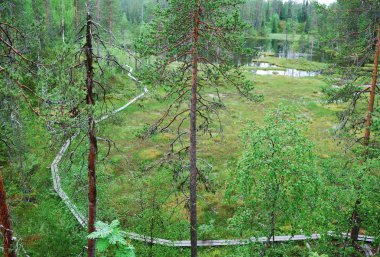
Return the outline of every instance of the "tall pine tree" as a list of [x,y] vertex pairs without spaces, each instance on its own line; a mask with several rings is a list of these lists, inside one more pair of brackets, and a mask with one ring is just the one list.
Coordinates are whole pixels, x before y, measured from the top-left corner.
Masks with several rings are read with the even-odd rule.
[[[150,77],[154,82],[164,86],[167,91],[167,96],[173,99],[173,102],[156,125],[156,128],[166,129],[177,120],[182,120],[178,126],[181,127],[186,119],[190,119],[190,127],[189,131],[190,144],[189,148],[185,147],[188,152],[190,161],[190,200],[189,204],[190,218],[191,256],[197,256],[197,176],[200,172],[197,166],[197,132],[201,130],[208,131],[212,117],[210,114],[216,111],[221,105],[220,96],[211,100],[205,92],[214,89],[219,96],[219,88],[224,85],[234,85],[242,95],[256,99],[251,93],[252,86],[234,66],[233,58],[235,54],[240,54],[244,51],[243,46],[245,24],[240,19],[238,8],[243,1],[239,0],[169,0],[167,6],[159,8],[156,17],[146,28],[137,45],[137,49],[143,57],[155,56],[156,60],[152,66],[148,67]],[[179,133],[177,137],[182,137],[183,133]],[[200,123],[198,117],[202,118]]]

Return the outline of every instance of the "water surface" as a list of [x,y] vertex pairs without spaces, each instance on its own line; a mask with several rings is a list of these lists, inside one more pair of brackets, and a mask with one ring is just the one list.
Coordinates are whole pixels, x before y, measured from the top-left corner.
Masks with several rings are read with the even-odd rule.
[[253,62],[249,64],[248,65],[248,66],[257,68],[258,69],[253,69],[252,72],[257,75],[274,75],[287,76],[299,78],[304,77],[309,77],[318,75],[321,73],[318,71],[305,71],[296,69],[288,68],[282,68],[272,64],[263,62]]

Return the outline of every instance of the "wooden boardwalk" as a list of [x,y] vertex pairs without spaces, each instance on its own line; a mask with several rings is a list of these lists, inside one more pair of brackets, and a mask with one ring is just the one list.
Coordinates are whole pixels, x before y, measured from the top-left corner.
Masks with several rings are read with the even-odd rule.
[[[248,239],[230,239],[208,240],[198,240],[197,245],[201,247],[224,246],[242,245],[246,245],[252,243],[264,243],[268,241],[267,237],[252,237]],[[128,233],[128,237],[131,239],[148,243],[161,245],[175,247],[190,247],[192,243],[188,240],[184,240],[180,241],[163,239],[159,238],[153,238],[146,236],[134,233]],[[273,241],[272,237],[270,242],[279,242],[296,241],[315,240],[321,238],[321,234],[313,234],[309,236],[304,235],[282,236],[275,236]],[[370,243],[376,239],[373,237],[360,235],[358,240]],[[349,237],[348,233],[339,235],[343,238]],[[328,232],[330,236],[335,235],[331,232]]]
[[[62,188],[61,183],[58,166],[71,143],[79,134],[75,134],[66,141],[51,164],[51,170],[54,189],[59,196],[76,219],[81,227],[87,227],[87,218],[80,212],[75,204],[69,198]],[[208,240],[198,240],[198,246],[202,247],[223,246],[244,245],[255,242],[262,243],[267,242],[268,238],[266,237],[252,237],[247,239],[230,239]],[[158,238],[152,238],[148,236],[135,233],[127,233],[128,237],[131,239],[148,243],[174,247],[190,247],[191,245],[190,240],[170,240]],[[321,234],[313,234],[309,236],[305,235],[294,235],[276,236],[269,241],[273,242],[299,241],[308,240],[315,240],[321,238]],[[95,122],[100,122],[105,120],[125,109],[148,93],[147,87],[143,87],[145,91],[121,107],[102,117]],[[370,242],[368,243],[375,241],[374,237],[362,235],[359,235],[359,241]],[[142,85],[142,82],[136,79],[132,74],[132,68],[128,66],[129,70],[128,75],[132,80]],[[342,238],[350,236],[347,234],[340,234]],[[334,235],[334,232],[329,232],[330,237]]]

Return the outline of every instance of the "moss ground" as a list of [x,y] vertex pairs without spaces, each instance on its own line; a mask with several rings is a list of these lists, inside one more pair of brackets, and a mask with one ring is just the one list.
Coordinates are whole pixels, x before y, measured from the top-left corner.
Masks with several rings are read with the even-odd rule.
[[[279,105],[285,105],[305,119],[308,128],[306,133],[314,143],[316,155],[321,158],[328,156],[340,156],[332,136],[333,128],[337,121],[336,116],[341,107],[333,104],[329,105],[321,104],[320,88],[326,84],[319,78],[304,78],[300,79],[282,76],[254,76],[251,72],[246,72],[247,78],[255,82],[257,93],[264,95],[264,101],[260,103],[253,103],[241,97],[234,89],[227,87],[221,89],[221,95],[226,107],[219,112],[223,130],[221,134],[216,133],[218,127],[212,135],[199,135],[199,158],[210,163],[213,168],[209,176],[217,189],[215,193],[207,192],[201,188],[199,202],[199,220],[200,224],[208,223],[211,219],[215,220],[214,232],[208,237],[212,238],[229,237],[234,236],[225,231],[227,220],[231,215],[231,210],[223,201],[224,189],[229,178],[234,172],[232,164],[241,153],[241,133],[250,121],[261,123],[265,114],[270,109],[275,108]],[[156,100],[151,97],[146,98],[122,113],[112,121],[108,121],[102,125],[102,134],[116,142],[118,150],[112,149],[109,161],[104,170],[110,177],[107,183],[107,192],[103,191],[104,202],[104,209],[113,209],[116,217],[120,217],[126,226],[133,227],[136,220],[132,221],[129,216],[136,216],[139,212],[138,200],[142,185],[134,181],[146,167],[154,166],[169,150],[169,144],[175,136],[175,131],[169,130],[164,133],[154,135],[147,139],[141,139],[137,137],[147,124],[151,124],[161,117],[168,103]],[[187,220],[187,214],[183,204],[177,207],[175,218],[171,221]],[[171,191],[171,175],[167,175],[164,179],[165,183],[157,185],[163,190]],[[153,181],[158,171],[149,170],[143,174]],[[187,225],[176,227],[184,232],[179,234],[184,236],[183,240],[187,238]],[[167,205],[173,207],[178,199],[173,197],[168,200]],[[164,232],[159,236],[171,238],[179,235]]]
[[[188,239],[188,215],[181,195],[173,193],[173,171],[146,168],[155,166],[169,150],[169,145],[177,133],[172,129],[145,139],[139,137],[146,127],[159,119],[168,106],[168,102],[159,101],[152,96],[148,96],[111,119],[99,125],[98,136],[111,139],[115,143],[107,160],[99,162],[98,168],[99,218],[105,220],[119,219],[127,230],[148,234],[152,217],[160,216],[165,228],[154,229],[154,235],[161,238]],[[336,114],[343,106],[321,103],[321,87],[326,84],[319,77],[297,78],[282,76],[255,76],[249,70],[245,70],[246,77],[255,83],[256,92],[264,96],[264,101],[260,103],[251,102],[243,98],[232,88],[227,85],[219,90],[225,106],[219,113],[224,133],[217,133],[219,127],[214,124],[212,135],[199,135],[199,159],[207,161],[213,168],[208,175],[215,192],[206,191],[203,185],[199,189],[199,224],[208,224],[214,219],[212,232],[201,235],[202,239],[229,238],[237,237],[226,229],[228,219],[232,214],[232,208],[223,200],[225,188],[229,179],[235,172],[233,163],[241,152],[241,132],[251,120],[262,124],[264,115],[271,109],[283,104],[305,119],[308,128],[306,133],[314,143],[316,156],[320,158],[339,157],[340,152],[333,139],[333,128],[337,122]],[[62,173],[63,180],[77,182],[64,184],[65,188],[83,211],[85,211],[86,189],[86,170],[82,163],[84,156],[77,155],[71,172]],[[295,63],[267,57],[264,61],[288,68],[321,69],[325,64],[308,63]],[[61,210],[64,214],[62,222],[70,223],[70,215],[56,197],[52,195],[44,208],[45,212],[51,206],[55,206],[55,215],[59,215]],[[22,235],[28,235],[27,240],[31,238],[28,246],[40,247],[47,239],[41,240],[32,236],[43,236],[44,232],[42,227],[40,232],[22,231]],[[188,250],[174,249],[154,246],[156,253],[161,251],[166,254],[156,256],[183,256]],[[127,97],[133,97],[134,93],[124,94],[120,91],[111,98],[114,106],[121,106]],[[200,256],[222,256],[225,252],[224,248],[208,249],[202,249]],[[109,78],[121,88],[132,83],[124,76]],[[155,214],[149,211],[156,200],[161,202],[164,207]],[[137,256],[140,256],[139,252],[149,252],[148,246],[133,242],[137,248]],[[44,213],[39,213],[37,209],[31,208],[27,211],[34,217],[45,218]],[[107,151],[107,143],[99,142],[100,156],[104,156]],[[29,222],[20,214],[24,209],[20,207],[16,211],[20,217],[19,222]],[[43,173],[49,182],[49,168],[43,168]],[[85,145],[77,152],[82,154],[86,149]],[[47,183],[46,188],[52,188],[51,183]],[[211,90],[207,96],[213,98]],[[49,229],[57,226],[50,224]],[[67,228],[74,232],[76,228]],[[67,161],[63,166],[69,165]],[[43,165],[49,165],[47,161]],[[50,220],[54,220],[50,214]]]

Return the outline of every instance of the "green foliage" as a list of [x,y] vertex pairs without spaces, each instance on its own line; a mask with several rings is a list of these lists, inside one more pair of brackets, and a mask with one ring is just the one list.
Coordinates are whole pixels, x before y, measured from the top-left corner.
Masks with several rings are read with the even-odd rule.
[[[317,32],[316,37],[319,42],[319,47],[327,53],[333,53],[334,62],[344,66],[356,65],[361,66],[364,61],[368,61],[369,52],[374,48],[368,48],[368,43],[372,41],[377,29],[379,21],[378,11],[380,4],[377,0],[364,1],[356,0],[338,1],[334,4],[328,7],[320,4],[314,3],[318,20],[318,26],[315,28]],[[353,15],[353,10],[361,10]]]
[[327,257],[329,256],[325,254],[321,254],[321,255],[316,252],[311,252],[313,253],[310,253],[309,257]]
[[253,29],[260,32],[261,36],[265,36],[265,27],[269,28],[272,33],[285,32],[287,24],[291,24],[291,30],[288,26],[288,33],[293,31],[296,33],[308,33],[320,23],[318,19],[318,23],[314,22],[316,16],[315,11],[316,5],[316,1],[289,1],[273,0],[269,1],[255,0],[246,0],[240,10],[243,19],[253,26]]
[[336,102],[340,102],[340,101],[344,102],[348,102],[352,100],[352,98],[353,94],[359,90],[360,90],[360,87],[351,83],[341,87],[335,87],[335,88],[330,85],[326,86],[322,88],[322,91],[325,95],[327,101],[331,103]]
[[143,128],[140,128],[135,131],[134,132],[134,136],[141,139],[145,139],[144,138],[152,135],[151,130],[151,126],[149,124],[145,124],[141,127]]
[[[192,83],[196,83],[196,90],[198,134],[205,134],[220,133],[220,126],[214,125],[220,123],[219,112],[224,106],[220,94],[221,90],[230,85],[235,87],[240,95],[244,96],[253,101],[258,101],[262,99],[253,93],[253,84],[251,80],[247,80],[244,75],[236,66],[233,56],[249,53],[244,47],[244,34],[247,26],[241,19],[238,9],[241,0],[190,1],[184,0],[170,0],[166,6],[158,6],[155,18],[146,26],[135,45],[136,49],[142,58],[153,60],[152,64],[145,65],[141,71],[141,76],[147,83],[159,86],[160,92],[159,96],[163,96],[171,102],[163,113],[162,117],[152,126],[152,130],[164,131],[175,128],[178,133],[178,138],[174,140],[172,149],[174,158],[179,158],[180,169],[176,170],[174,178],[180,189],[189,190],[183,186],[188,180],[184,163],[188,165],[183,159],[187,157],[187,151],[183,151],[186,147],[183,139],[188,134],[187,123],[189,116],[188,100],[190,100]],[[205,169],[199,164],[199,178],[209,191],[210,183],[208,177],[208,172],[212,166],[208,165]]]
[[271,33],[278,33],[279,27],[279,16],[278,14],[274,14],[271,18]]
[[210,231],[211,233],[214,229],[214,224],[215,220],[211,219],[213,220],[210,220],[209,224],[204,224],[200,225],[198,229],[198,233],[199,233],[201,238],[206,239],[208,235],[209,237]]
[[[363,161],[362,153],[363,149],[358,149],[356,154],[351,153],[347,156],[350,160],[343,160],[336,158],[327,159],[321,162],[323,186],[319,191],[319,200],[316,207],[318,210],[315,214],[315,223],[321,233],[327,235],[328,231],[349,231],[352,225],[350,218],[355,207],[361,216],[360,226],[365,232],[365,234],[372,234],[376,236],[379,232],[379,207],[376,202],[379,196],[379,182],[380,177],[378,171],[380,167],[379,154],[372,155],[375,157]],[[340,254],[351,254],[356,257],[355,248],[351,247],[348,241],[344,247],[337,248],[334,242],[339,237],[339,233],[336,237],[326,237],[322,240],[318,242],[316,251],[333,256]],[[359,200],[361,204],[354,204]]]
[[[172,0],[164,7],[158,7],[155,19],[146,26],[135,46],[139,54],[145,58],[154,58],[155,62],[151,65],[147,65],[143,74],[147,82],[158,84],[174,97],[187,98],[190,92],[182,92],[181,88],[189,83],[188,77],[191,73],[191,54],[196,46],[199,64],[198,93],[203,96],[206,85],[216,91],[226,83],[236,86],[239,92],[249,97],[253,97],[248,90],[252,90],[252,86],[247,85],[250,81],[245,80],[241,73],[234,70],[235,62],[231,55],[248,53],[244,46],[244,33],[247,26],[241,19],[237,7],[243,1],[239,0],[229,1],[225,0],[209,1],[194,1]],[[199,44],[195,46],[192,37],[193,22],[188,16],[200,8],[201,10],[199,28],[202,32],[199,37]],[[206,106],[200,107],[199,111],[203,112],[203,109],[212,110],[219,105],[213,105],[213,107]],[[205,105],[205,101],[199,100],[199,106]]]
[[233,174],[232,181],[227,191],[227,199],[238,202],[236,213],[230,222],[231,226],[243,231],[247,230],[255,235],[272,235],[278,230],[294,233],[302,229],[306,231],[310,228],[310,219],[319,179],[314,164],[311,144],[303,134],[301,120],[284,108],[279,108],[272,112],[266,117],[264,126],[259,126],[253,123],[245,131],[243,135],[244,151],[237,164],[237,172]]
[[377,135],[378,140],[380,137],[380,107],[377,107],[373,113],[373,119],[372,123],[371,128],[375,133],[375,137]]
[[120,226],[120,222],[117,220],[113,220],[110,224],[104,223],[100,221],[96,222],[95,227],[96,227],[96,231],[88,235],[88,239],[96,239],[97,241],[96,247],[99,253],[111,253],[116,257],[135,257],[134,248],[129,244],[128,244],[126,239],[127,233],[121,230]]
[[[220,0],[212,1],[202,0],[202,20],[225,31],[225,37],[214,36],[204,24],[199,53],[211,62],[200,61],[199,86],[201,95],[214,103],[198,111],[216,111],[208,117],[219,118],[225,124],[223,137],[215,134],[200,147],[199,158],[207,160],[198,164],[201,177],[212,190],[200,186],[199,215],[200,220],[199,233],[203,239],[233,237],[233,233],[246,237],[269,235],[272,225],[271,217],[276,217],[275,234],[317,231],[323,234],[323,238],[312,245],[313,256],[359,255],[353,247],[336,243],[341,238],[325,236],[329,230],[340,232],[349,230],[352,211],[356,200],[360,199],[361,228],[364,233],[379,236],[380,164],[378,146],[380,131],[380,108],[376,107],[371,128],[371,145],[367,158],[362,158],[365,149],[359,148],[343,154],[327,131],[337,122],[333,116],[343,105],[323,105],[317,101],[318,86],[324,83],[314,78],[300,80],[276,76],[255,77],[250,73],[236,71],[233,56],[244,54],[244,32],[249,28],[241,20],[248,22],[250,30],[266,37],[270,31],[289,34],[271,34],[271,38],[286,40],[291,33],[299,33],[301,42],[295,43],[296,49],[305,48],[315,31],[315,47],[337,57],[340,65],[364,65],[362,61],[371,62],[373,48],[369,47],[378,19],[379,1],[339,1],[328,8],[315,2],[309,5],[281,0],[249,0],[238,10],[241,1]],[[78,31],[74,29],[74,1],[54,0],[14,0],[0,1],[1,19],[20,31],[2,26],[1,38],[6,39],[4,31],[8,33],[13,47],[31,61],[25,60],[0,43],[1,58],[0,87],[0,165],[3,169],[15,235],[30,256],[77,256],[85,242],[85,231],[79,230],[75,220],[53,191],[49,167],[64,138],[86,125],[85,112],[95,111],[97,116],[107,107],[98,105],[91,109],[83,106],[84,69],[71,69],[83,62],[83,58],[74,58],[83,39],[74,42]],[[119,216],[122,224],[141,234],[172,239],[188,239],[187,204],[183,197],[183,182],[187,179],[186,162],[170,163],[166,168],[150,169],[158,163],[143,159],[138,154],[146,149],[164,153],[166,144],[176,135],[171,130],[147,140],[140,140],[150,129],[145,123],[154,121],[160,111],[185,91],[179,91],[161,102],[150,99],[144,103],[148,108],[142,111],[131,105],[131,113],[120,117],[119,124],[108,122],[97,131],[100,137],[108,133],[116,143],[111,151],[111,162],[106,159],[106,143],[100,142],[98,176],[99,217],[109,221]],[[191,31],[192,19],[188,16],[196,7],[194,1],[118,0],[101,0],[100,32],[112,22],[113,43],[129,48],[140,33],[142,37],[136,44],[136,49],[149,65],[140,69],[152,86],[160,85],[158,93],[173,93],[182,86],[187,87],[190,71],[188,67],[190,55],[180,56],[194,46],[191,39],[176,47]],[[60,166],[63,184],[69,195],[82,211],[86,210],[86,181],[83,162],[88,147],[80,144],[81,136],[73,144]],[[98,238],[98,251],[104,256],[135,256],[118,222],[98,223],[98,230],[92,236]],[[108,90],[112,105],[117,106],[133,94],[125,72],[97,58],[96,73],[105,75],[96,79]],[[364,77],[341,88],[323,88],[329,102],[351,104],[351,99],[363,81],[368,81],[370,67],[365,67]],[[253,244],[241,247],[202,248],[199,256],[250,256],[261,253],[262,245]],[[135,246],[139,256],[187,256],[188,250],[136,242]],[[275,106],[280,101],[300,106],[301,112],[311,120],[309,132],[304,133],[302,121],[285,109],[272,112],[265,125],[261,125],[261,119],[267,108]],[[238,138],[240,128],[253,118],[258,121],[245,129],[242,154],[228,186],[229,205],[221,204],[220,197],[229,174],[226,159],[234,161],[242,148]],[[308,70],[323,70],[327,65],[301,59],[295,60],[268,58],[263,60],[280,66]],[[307,248],[286,242],[266,250],[265,256],[308,256]],[[263,100],[253,93],[253,82],[267,98],[260,106],[241,99],[231,89],[231,85],[238,85],[239,92],[256,101]],[[349,123],[347,132],[364,117],[367,98],[362,97],[355,120]],[[124,57],[122,64],[132,64],[124,49],[99,50],[99,55],[110,54]],[[86,12],[85,0],[78,0],[80,27]],[[319,155],[324,157],[314,161],[312,147],[305,134],[316,142]],[[72,117],[70,112],[78,106],[84,116]],[[162,70],[156,70],[173,56],[176,60]],[[184,101],[174,106],[173,110],[188,107]],[[99,99],[103,97],[103,89],[97,88],[95,93]],[[221,90],[226,105],[215,97]],[[338,72],[353,75],[352,69],[343,69]],[[200,123],[199,130],[207,130],[208,123]],[[31,107],[42,117],[32,116]],[[226,222],[228,218],[232,229],[228,231]],[[90,4],[91,10],[96,14],[96,6]],[[21,88],[15,80],[31,89]],[[364,10],[353,15],[350,10]],[[65,43],[62,36],[63,24],[65,31]],[[164,47],[169,47],[165,54],[161,54]],[[361,137],[363,127],[357,127]],[[154,20],[151,25],[140,25]]]

